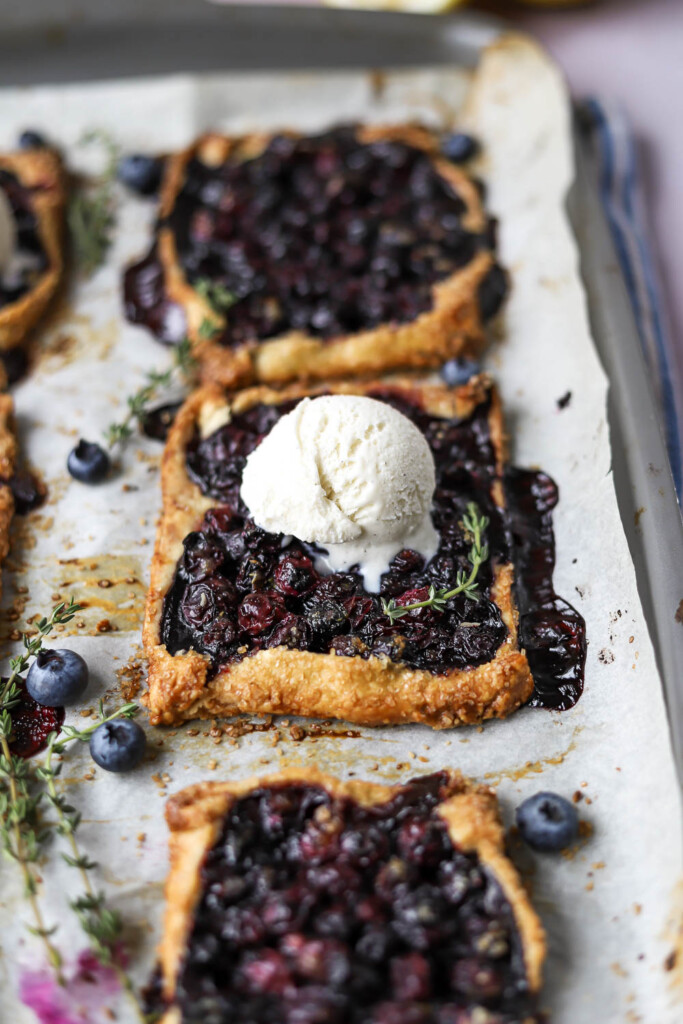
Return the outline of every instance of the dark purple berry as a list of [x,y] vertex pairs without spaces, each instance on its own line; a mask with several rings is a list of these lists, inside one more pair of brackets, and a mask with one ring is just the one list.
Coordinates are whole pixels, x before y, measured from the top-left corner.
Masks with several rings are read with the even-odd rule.
[[120,182],[133,191],[144,196],[152,195],[158,190],[163,170],[163,162],[158,158],[142,154],[133,154],[122,157],[117,166],[117,177]]
[[473,1001],[486,1003],[499,997],[501,993],[502,979],[499,969],[482,959],[474,958],[465,958],[454,963],[451,970],[451,984],[453,991]]
[[485,322],[491,319],[499,312],[508,293],[508,279],[506,273],[499,264],[494,264],[479,284],[477,294],[482,320]]
[[471,377],[479,373],[481,368],[479,363],[473,360],[461,359],[456,358],[445,363],[440,370],[440,374],[445,383],[450,387],[457,387],[467,383]]
[[28,358],[24,349],[19,347],[0,351],[0,359],[4,367],[7,378],[8,384],[12,385],[18,382],[26,373],[28,366]]
[[42,505],[46,496],[46,487],[33,472],[25,469],[19,469],[11,478],[9,482],[14,500],[15,512],[19,515],[25,515]]
[[480,148],[477,140],[472,136],[466,133],[460,132],[455,132],[443,136],[441,145],[444,155],[450,160],[455,163],[463,163],[468,161],[478,154]]
[[283,618],[286,612],[284,602],[281,596],[273,591],[248,594],[242,601],[239,607],[238,616],[239,627],[245,632],[253,636],[259,635]]
[[18,141],[19,148],[22,150],[27,150],[45,148],[47,143],[44,135],[36,130],[26,129],[20,135]]
[[286,555],[281,560],[275,572],[275,587],[285,595],[298,595],[307,592],[315,583],[318,578],[317,574],[313,569],[311,559],[305,556]]
[[423,955],[414,952],[403,956],[395,957],[391,963],[391,978],[394,999],[401,1001],[425,1001],[430,998],[432,989],[431,972],[429,963]]

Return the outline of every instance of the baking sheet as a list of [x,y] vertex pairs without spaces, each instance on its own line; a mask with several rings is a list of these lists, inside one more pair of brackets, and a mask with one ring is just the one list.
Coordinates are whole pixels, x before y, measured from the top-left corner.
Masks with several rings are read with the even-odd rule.
[[[434,123],[451,123],[460,113],[484,142],[490,207],[501,217],[501,253],[514,278],[503,338],[487,361],[501,385],[517,463],[542,466],[559,481],[556,588],[586,616],[589,644],[585,694],[574,710],[560,714],[524,709],[506,722],[442,733],[418,727],[360,731],[360,737],[310,736],[294,742],[287,727],[217,740],[207,722],[172,730],[150,730],[150,757],[136,773],[115,779],[94,766],[85,749],[69,755],[64,771],[70,797],[84,814],[81,843],[100,863],[99,877],[128,924],[135,979],[147,977],[160,924],[167,843],[162,808],[168,794],[202,777],[240,777],[301,761],[340,773],[394,781],[447,765],[499,785],[507,820],[520,800],[541,788],[584,795],[579,807],[591,834],[570,856],[539,857],[514,849],[550,936],[545,1001],[559,1023],[640,1020],[661,1024],[681,1018],[674,972],[664,970],[675,939],[671,931],[681,859],[681,815],[661,691],[614,495],[606,417],[606,382],[590,337],[564,201],[572,176],[567,96],[555,69],[533,45],[518,37],[499,43],[486,57],[468,97],[469,77],[462,71],[185,77],[96,85],[6,91],[0,95],[1,141],[7,144],[29,123],[64,144],[74,164],[85,158],[77,143],[86,128],[108,129],[125,149],[167,149],[183,144],[204,128],[241,129],[289,124],[309,130],[346,117],[388,122],[415,115]],[[122,411],[126,396],[140,385],[143,370],[167,366],[169,356],[143,330],[124,324],[120,315],[120,266],[144,249],[154,208],[121,193],[118,230],[107,266],[63,303],[43,335],[35,373],[15,391],[24,449],[48,482],[48,506],[16,526],[0,633],[5,639],[32,614],[50,609],[54,593],[90,601],[77,637],[64,640],[88,658],[94,680],[86,708],[136,670],[143,592],[158,507],[159,446],[143,439],[129,447],[119,477],[94,490],[72,483],[64,470],[66,454],[78,435],[92,438]],[[16,1001],[17,986],[38,963],[40,950],[21,928],[27,914],[15,872],[3,864],[2,986],[8,1020],[34,1020]],[[56,941],[65,951],[84,947],[64,908],[64,893],[78,892],[77,875],[51,854],[43,869],[47,920],[61,922]],[[555,401],[569,390],[573,399],[561,412]],[[108,1019],[90,1006],[83,1020]],[[134,1019],[122,1006],[119,1020]]]

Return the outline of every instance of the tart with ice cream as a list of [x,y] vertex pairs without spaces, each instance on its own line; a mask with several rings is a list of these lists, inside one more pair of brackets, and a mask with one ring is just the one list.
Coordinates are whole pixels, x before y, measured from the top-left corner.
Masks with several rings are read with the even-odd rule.
[[245,712],[331,716],[369,725],[418,721],[440,728],[507,715],[528,700],[563,707],[578,698],[585,650],[582,619],[552,592],[552,481],[540,474],[523,475],[506,467],[502,416],[498,393],[486,377],[455,389],[407,378],[378,382],[329,384],[316,390],[297,386],[278,392],[262,387],[230,395],[215,387],[200,388],[183,406],[169,434],[162,468],[163,510],[156,542],[143,639],[149,662],[149,706],[154,723]]

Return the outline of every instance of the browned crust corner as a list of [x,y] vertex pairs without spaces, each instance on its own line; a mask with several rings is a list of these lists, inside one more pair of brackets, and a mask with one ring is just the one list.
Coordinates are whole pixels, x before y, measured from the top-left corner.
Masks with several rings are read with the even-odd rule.
[[[202,368],[202,379],[234,389],[259,382],[278,384],[293,380],[316,380],[353,376],[368,376],[393,370],[430,368],[455,357],[477,357],[487,346],[477,298],[477,288],[495,262],[494,253],[482,249],[470,263],[433,287],[433,307],[410,322],[387,324],[328,341],[295,331],[260,343],[252,342],[230,349],[202,336],[201,326],[208,321],[219,333],[226,321],[187,281],[178,261],[173,231],[162,226],[156,238],[168,296],[186,311],[189,336]],[[421,126],[406,124],[361,128],[360,135],[367,142],[383,139],[401,141],[428,152],[438,172],[453,185],[468,207],[462,222],[472,231],[483,231],[487,220],[478,189],[465,171],[440,155],[436,136]],[[271,136],[262,133],[233,137],[205,134],[191,146],[169,158],[161,191],[160,216],[168,216],[183,185],[186,166],[195,157],[211,165],[219,165],[232,155],[247,158],[261,151]]]
[[61,280],[64,268],[63,243],[66,188],[63,166],[59,155],[52,149],[40,148],[0,156],[0,167],[14,174],[23,186],[33,191],[33,205],[36,212],[40,237],[48,259],[48,267],[36,285],[17,301],[0,309],[0,351],[5,351],[21,344],[44,313]]
[[[438,677],[424,670],[411,669],[384,658],[362,659],[278,648],[262,651],[220,671],[213,679],[208,680],[209,659],[192,650],[172,656],[161,642],[160,633],[164,599],[174,575],[184,539],[198,524],[207,510],[218,502],[202,495],[198,487],[188,479],[185,467],[185,448],[196,427],[226,421],[231,410],[240,411],[258,402],[277,402],[323,391],[338,393],[365,393],[377,387],[391,386],[419,394],[424,407],[435,414],[465,416],[489,393],[491,432],[501,471],[504,459],[504,434],[500,402],[491,381],[482,375],[457,390],[408,378],[360,383],[342,382],[311,388],[296,384],[279,392],[260,386],[229,396],[213,385],[199,389],[185,402],[170,432],[162,462],[163,510],[155,544],[142,640],[149,664],[147,701],[152,724],[175,724],[191,718],[235,715],[239,713],[298,714],[310,717],[334,717],[366,726],[420,722],[438,729],[506,717],[528,700],[534,686],[526,655],[518,647],[518,614],[513,595],[513,566],[497,567],[493,594],[509,633],[492,662]],[[502,503],[502,491],[495,497]]]
[[[200,870],[205,854],[215,841],[226,813],[234,801],[260,787],[301,782],[322,787],[333,796],[351,799],[366,807],[390,801],[401,788],[356,780],[343,781],[312,768],[300,767],[237,782],[203,782],[187,788],[172,796],[167,803],[166,815],[169,828],[170,868],[165,887],[166,905],[162,938],[158,950],[164,997],[173,999],[176,978],[200,893]],[[514,866],[506,856],[503,830],[493,789],[468,782],[457,772],[449,772],[444,797],[438,808],[454,843],[467,852],[474,852],[499,883],[512,908],[520,938],[529,985],[533,992],[540,991],[546,947],[544,931]],[[162,1020],[168,1024],[176,1019],[171,1009]]]
[[505,853],[505,834],[498,810],[498,804],[494,791],[488,787],[478,787],[456,794],[439,806],[438,812],[447,824],[451,838],[466,852],[476,852],[480,860],[497,880],[512,908],[521,941],[527,975],[532,992],[539,992],[542,981],[542,970],[546,950],[545,933],[539,918],[533,908],[517,871]]

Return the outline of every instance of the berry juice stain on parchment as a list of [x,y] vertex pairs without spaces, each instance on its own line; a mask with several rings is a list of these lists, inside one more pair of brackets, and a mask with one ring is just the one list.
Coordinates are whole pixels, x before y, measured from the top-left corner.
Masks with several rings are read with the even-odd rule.
[[[67,626],[57,628],[55,635],[67,636],[139,631],[143,619],[146,588],[143,579],[143,562],[137,554],[103,554],[83,558],[61,559],[47,562],[42,566],[32,566],[32,585],[30,589],[23,581],[23,572],[15,565],[5,589],[5,596],[0,614],[0,640],[18,640],[22,631],[31,632],[33,625],[32,609],[50,606],[61,600],[66,601],[72,598],[81,606],[81,610]],[[37,593],[37,585],[42,589]]]
[[86,353],[89,359],[95,358],[106,360],[110,355],[119,333],[120,328],[116,318],[111,318],[100,324],[94,323],[91,317],[86,314],[76,312],[67,295],[63,296],[48,314],[48,321],[41,330],[39,342],[32,347],[30,358],[33,373],[41,373],[52,374],[75,362],[82,361]]
[[581,731],[581,727],[577,726],[573,729],[570,741],[564,749],[556,754],[545,757],[539,760],[528,761],[492,772],[485,773],[483,777],[487,782],[496,785],[505,779],[515,782],[542,773],[545,768],[563,764],[568,755],[576,749],[576,737]]

